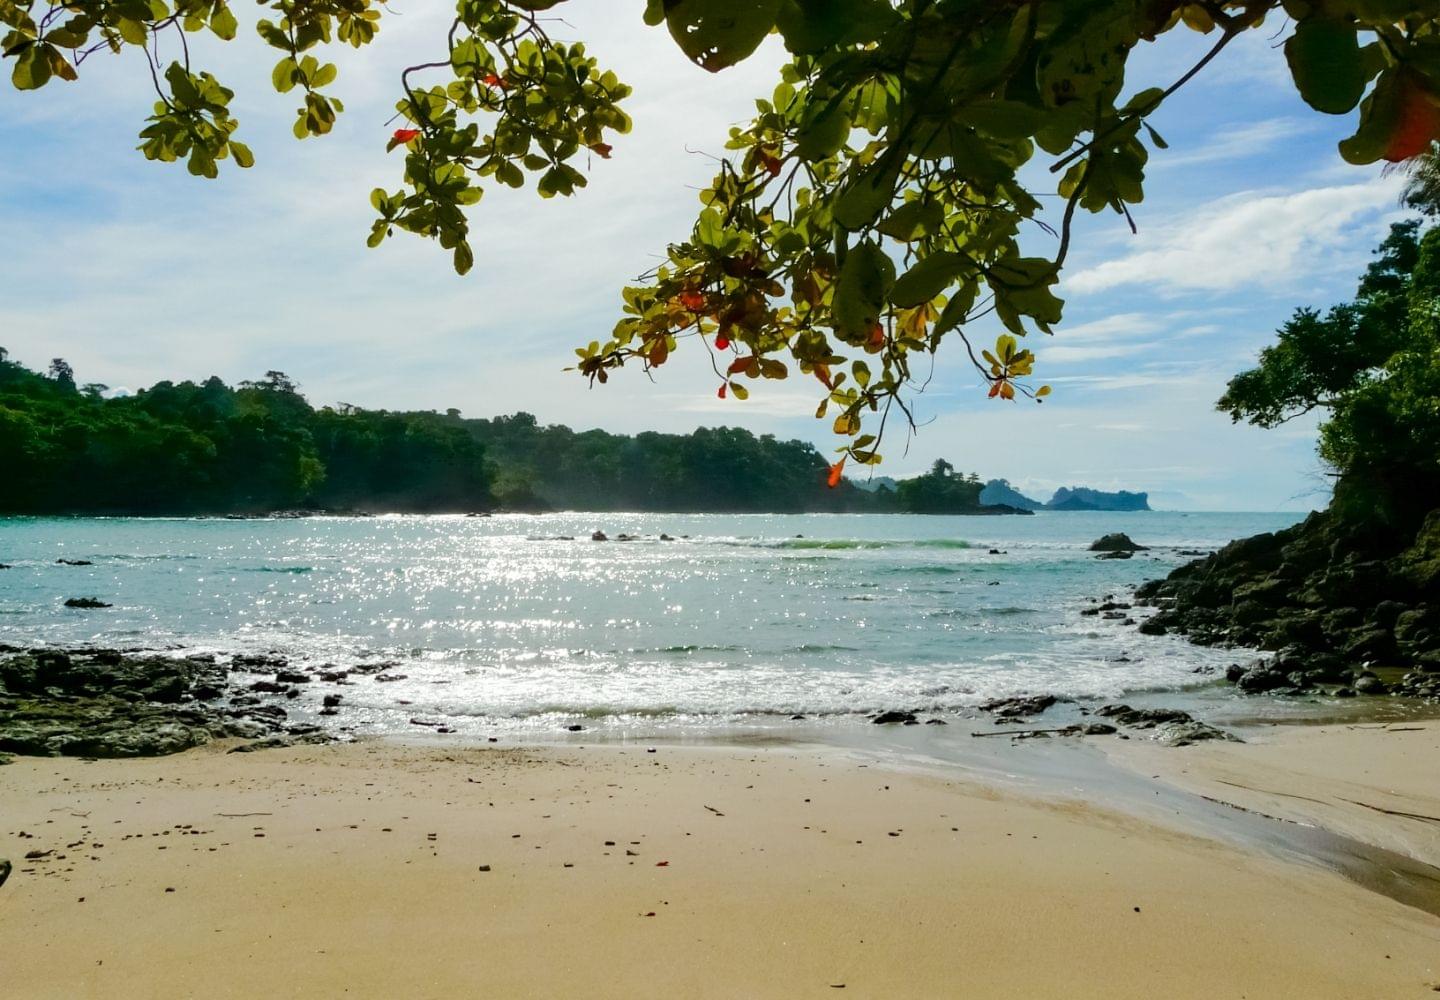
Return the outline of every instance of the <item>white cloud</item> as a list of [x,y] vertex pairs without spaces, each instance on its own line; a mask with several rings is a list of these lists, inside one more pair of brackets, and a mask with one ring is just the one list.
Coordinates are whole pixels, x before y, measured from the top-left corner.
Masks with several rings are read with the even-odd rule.
[[1302,288],[1314,277],[1341,268],[1356,271],[1357,228],[1378,237],[1387,215],[1394,212],[1401,179],[1393,177],[1378,177],[1367,182],[1286,193],[1246,192],[1217,200],[1177,220],[1140,231],[1130,252],[1073,274],[1064,281],[1066,292],[1092,294],[1123,286],[1144,284],[1158,292],[1229,292]]
[[1232,161],[1266,154],[1283,142],[1291,142],[1299,136],[1315,132],[1315,122],[1287,117],[1266,120],[1225,128],[1211,133],[1203,138],[1194,138],[1182,144],[1172,143],[1170,150],[1152,155],[1148,167],[1153,171]]

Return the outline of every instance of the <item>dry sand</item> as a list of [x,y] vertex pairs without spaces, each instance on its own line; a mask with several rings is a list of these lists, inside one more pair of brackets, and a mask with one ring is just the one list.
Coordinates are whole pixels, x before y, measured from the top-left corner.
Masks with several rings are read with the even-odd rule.
[[[1440,921],[1315,867],[1287,863],[1086,804],[1036,800],[962,781],[883,770],[834,751],[728,748],[454,749],[377,743],[230,754],[222,746],[148,761],[21,760],[0,769],[0,850],[17,868],[0,893],[0,995],[6,998],[331,997],[794,997],[1423,998],[1440,982]],[[1284,760],[1284,751],[1271,746],[1168,750],[1168,760],[1241,768],[1247,758]],[[1336,750],[1345,781],[1375,795],[1375,777],[1347,760]],[[1367,733],[1355,740],[1355,753],[1412,735]],[[1434,729],[1416,745],[1432,765],[1437,759]],[[1308,747],[1304,756],[1317,781],[1328,766]],[[1374,802],[1419,802],[1411,789]]]

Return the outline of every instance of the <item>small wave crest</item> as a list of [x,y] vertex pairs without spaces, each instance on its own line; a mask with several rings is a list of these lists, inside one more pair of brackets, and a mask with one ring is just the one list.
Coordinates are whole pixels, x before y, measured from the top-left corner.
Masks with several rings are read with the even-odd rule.
[[937,549],[960,550],[973,548],[972,542],[961,539],[879,540],[863,539],[817,539],[796,538],[775,542],[752,543],[757,547],[785,550],[859,550],[882,549]]

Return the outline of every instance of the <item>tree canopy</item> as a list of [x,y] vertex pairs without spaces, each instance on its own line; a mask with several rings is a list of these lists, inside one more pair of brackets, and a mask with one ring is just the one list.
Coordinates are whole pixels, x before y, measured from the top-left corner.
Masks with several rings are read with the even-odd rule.
[[1337,472],[1336,503],[1342,515],[1356,519],[1389,522],[1410,527],[1435,506],[1440,490],[1440,226],[1423,231],[1418,221],[1395,224],[1362,279],[1354,301],[1333,307],[1325,314],[1303,307],[1280,329],[1276,343],[1263,351],[1257,367],[1234,377],[1218,405],[1235,419],[1269,427],[1318,407],[1328,413],[1320,428],[1320,454]]
[[[1244,32],[1278,29],[1294,84],[1304,101],[1324,115],[1359,114],[1355,132],[1338,150],[1350,164],[1409,160],[1440,137],[1440,18],[1433,0],[647,0],[644,20],[665,27],[691,61],[714,73],[747,58],[774,32],[790,55],[773,92],[756,100],[756,116],[727,137],[730,154],[705,192],[694,228],[667,247],[665,262],[623,292],[622,316],[609,337],[578,348],[578,372],[600,383],[629,362],[651,371],[667,363],[682,342],[700,343],[710,356],[720,397],[746,398],[753,381],[803,374],[817,380],[818,416],[832,420],[846,459],[874,464],[888,416],[917,382],[914,369],[945,342],[958,338],[997,399],[1044,398],[1049,387],[1030,383],[1035,355],[1017,339],[1059,323],[1063,304],[1054,292],[1077,211],[1128,213],[1143,198],[1146,161],[1165,143],[1147,119]],[[397,118],[388,148],[404,151],[401,184],[372,192],[371,246],[400,231],[437,239],[462,274],[473,266],[468,214],[490,183],[521,188],[531,177],[540,196],[570,195],[585,185],[584,158],[606,158],[631,121],[621,107],[631,90],[578,44],[553,40],[542,12],[563,13],[564,0],[457,0],[454,19],[433,60],[406,68],[398,83]],[[148,64],[158,99],[140,135],[143,155],[213,178],[226,160],[244,168],[255,161],[228,109],[234,93],[192,61],[190,34],[233,40],[240,27],[228,0],[0,0],[1,51],[20,90],[78,79],[86,60],[103,51],[139,50]],[[275,52],[274,87],[301,99],[293,130],[300,139],[329,133],[343,105],[331,92],[338,70],[319,56],[329,43],[362,47],[375,39],[385,9],[380,0],[260,0],[259,38]],[[1138,46],[1182,30],[1214,39],[1204,56],[1155,86],[1127,87],[1126,64]],[[990,348],[971,343],[968,327],[992,313],[1007,329]],[[1033,181],[1049,175],[1059,201],[1048,217]],[[1053,239],[1040,254],[1034,245],[1047,231]],[[168,64],[160,55],[162,41],[176,53]]]
[[297,508],[376,512],[473,512],[492,509],[688,512],[849,512],[978,513],[978,478],[952,475],[948,463],[938,491],[931,476],[901,481],[895,489],[864,490],[846,479],[826,488],[826,461],[812,444],[727,427],[701,428],[689,434],[578,432],[561,425],[543,426],[530,414],[466,420],[458,410],[399,412],[369,410],[349,404],[312,408],[295,381],[279,370],[232,388],[214,376],[199,383],[163,381],[133,394],[111,393],[98,384],[77,388],[72,367],[57,358],[45,376],[16,363],[0,350],[0,514],[257,514]]

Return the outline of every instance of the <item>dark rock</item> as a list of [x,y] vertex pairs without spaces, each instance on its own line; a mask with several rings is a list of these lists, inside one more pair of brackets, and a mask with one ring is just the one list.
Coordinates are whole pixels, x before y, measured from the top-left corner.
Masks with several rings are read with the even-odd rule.
[[576,724],[565,726],[566,731],[573,732],[579,732],[585,729],[584,725]]
[[284,657],[274,654],[241,654],[233,657],[231,663],[233,667],[253,670],[257,672],[265,672],[286,667],[289,661]]
[[979,706],[980,710],[990,712],[1001,718],[1012,718],[1030,716],[1042,713],[1057,702],[1057,697],[1050,695],[1024,696],[992,700]]
[[81,566],[92,566],[93,562],[89,560],[76,560],[61,558],[56,560],[56,565]]
[[79,598],[69,598],[64,601],[64,606],[68,608],[79,609],[100,609],[113,607],[113,605],[90,597],[83,597]]
[[1393,634],[1382,628],[1372,628],[1354,635],[1343,647],[1344,654],[1352,660],[1371,661],[1388,658],[1397,652]]
[[1093,714],[1103,717],[1113,718],[1122,725],[1135,728],[1151,728],[1162,723],[1193,721],[1193,717],[1181,710],[1156,708],[1148,709],[1137,709],[1125,704],[1107,704],[1095,710]]
[[1406,605],[1398,601],[1390,600],[1384,600],[1375,605],[1370,614],[1370,620],[1381,629],[1392,630],[1395,626],[1401,614],[1405,613],[1408,609]]
[[1258,693],[1276,690],[1290,685],[1288,677],[1274,662],[1261,661],[1243,673],[1236,683],[1240,690],[1249,693]]
[[1184,723],[1170,724],[1158,728],[1160,741],[1167,745],[1176,747],[1192,745],[1199,742],[1214,740],[1237,742],[1243,742],[1239,737],[1211,725],[1196,720]]
[[1089,550],[1096,552],[1129,552],[1144,551],[1148,548],[1137,544],[1124,533],[1112,533],[1102,536],[1090,545]]
[[909,723],[913,723],[917,721],[913,712],[894,710],[881,713],[873,718],[872,723],[878,725],[882,724]]
[[1388,692],[1387,686],[1376,676],[1372,674],[1366,674],[1356,679],[1353,685],[1353,689],[1357,694],[1370,695],[1382,695]]
[[1104,552],[1096,556],[1097,559],[1129,559],[1133,557],[1133,552],[1129,551],[1111,551]]
[[1242,742],[1234,735],[1195,719],[1184,711],[1172,709],[1136,709],[1124,704],[1105,705],[1095,711],[1096,715],[1111,718],[1122,725],[1132,728],[1154,730],[1158,741],[1171,746],[1184,746],[1207,740],[1224,740]]
[[602,530],[597,530],[592,533],[591,540],[593,541],[600,542],[609,541],[608,537]]
[[1342,687],[1333,692],[1334,696],[1338,698],[1351,698],[1356,697],[1356,692],[1350,688]]
[[377,674],[374,678],[376,682],[385,683],[396,682],[408,679],[408,675],[402,674],[383,674]]
[[340,705],[343,697],[339,694],[326,694],[322,700],[323,707],[328,708],[335,708]]
[[1424,643],[1426,637],[1440,631],[1440,623],[1433,612],[1423,607],[1400,612],[1393,625],[1393,634],[1398,642],[1409,645]]
[[280,683],[290,685],[308,683],[311,679],[309,675],[298,671],[290,670],[279,670],[275,676],[275,680]]
[[12,869],[12,864],[8,859],[0,858],[0,888],[4,885],[11,873]]
[[925,725],[937,725],[944,726],[949,724],[945,720],[937,718],[926,719]]
[[1080,732],[1084,735],[1108,735],[1118,732],[1117,727],[1106,723],[1096,723],[1092,722],[1081,725]]

